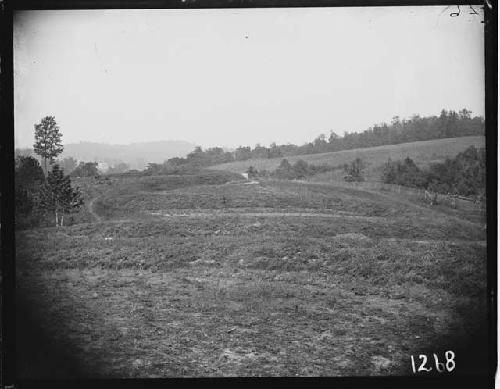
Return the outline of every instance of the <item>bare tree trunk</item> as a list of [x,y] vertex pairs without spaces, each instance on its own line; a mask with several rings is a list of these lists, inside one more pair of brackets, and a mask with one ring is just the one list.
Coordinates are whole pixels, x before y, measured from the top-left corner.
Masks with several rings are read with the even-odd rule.
[[60,225],[63,226],[64,215],[61,215],[61,221]]
[[58,227],[59,223],[58,218],[58,213],[56,209],[55,214],[56,227]]

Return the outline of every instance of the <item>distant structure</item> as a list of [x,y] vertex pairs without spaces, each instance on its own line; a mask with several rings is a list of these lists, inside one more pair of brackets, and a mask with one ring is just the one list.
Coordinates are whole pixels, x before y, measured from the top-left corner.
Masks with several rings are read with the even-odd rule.
[[105,162],[98,162],[97,169],[102,173],[108,170],[109,168],[109,164]]
[[247,173],[241,173],[243,177],[247,180],[249,179],[249,174]]

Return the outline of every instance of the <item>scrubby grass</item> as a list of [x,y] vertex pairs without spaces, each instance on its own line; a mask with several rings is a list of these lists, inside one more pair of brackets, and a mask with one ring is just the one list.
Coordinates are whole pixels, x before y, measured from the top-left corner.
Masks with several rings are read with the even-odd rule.
[[[461,214],[449,215],[369,191],[325,185],[272,180],[249,186],[236,180],[237,176],[216,183],[188,177],[189,186],[175,178],[154,177],[119,181],[101,194],[99,213],[106,209],[105,221],[78,224],[62,228],[40,228],[17,233],[18,292],[33,302],[39,321],[61,339],[68,339],[87,370],[100,377],[225,376],[365,375],[412,374],[408,355],[426,352],[439,352],[456,347],[456,339],[469,340],[485,311],[486,250],[484,229],[461,218]],[[191,211],[202,208],[213,216],[172,217],[152,216],[150,210]],[[287,217],[278,215],[306,210],[337,217]],[[30,376],[30,366],[18,363],[23,376]],[[470,367],[462,358],[461,368]],[[272,211],[278,216],[265,217]]]
[[[379,180],[382,167],[389,157],[393,160],[403,159],[409,156],[420,167],[426,167],[430,163],[441,162],[449,157],[453,157],[471,146],[480,147],[485,147],[485,138],[481,136],[471,136],[469,137],[451,138],[416,142],[394,145],[387,145],[375,147],[317,154],[302,155],[268,159],[255,159],[222,164],[211,167],[213,169],[240,173],[246,171],[250,165],[259,170],[273,170],[277,168],[283,158],[287,158],[291,164],[301,159],[309,164],[318,165],[327,165],[336,167],[351,162],[359,156],[368,166],[365,172],[366,178]],[[322,174],[326,176],[332,175],[337,178],[346,174],[341,170]]]
[[[245,180],[240,174],[225,172],[209,171],[205,171],[183,175],[144,176],[142,177],[125,177],[118,179],[112,189],[107,192],[105,196],[96,201],[94,207],[95,211],[105,218],[109,219],[118,216],[125,217],[133,215],[140,218],[140,213],[144,211],[144,205],[145,199],[150,198],[152,194],[165,193],[163,192],[174,193],[177,189],[182,193],[186,192],[189,193],[191,189],[199,186],[211,188],[215,186],[232,182],[237,182]],[[188,191],[184,190],[189,187]]]

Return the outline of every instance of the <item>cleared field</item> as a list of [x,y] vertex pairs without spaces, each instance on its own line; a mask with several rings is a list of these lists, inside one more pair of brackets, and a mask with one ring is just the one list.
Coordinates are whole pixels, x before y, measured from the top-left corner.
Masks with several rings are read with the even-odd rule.
[[[390,158],[394,160],[407,158],[407,156],[413,159],[417,165],[422,167],[434,162],[441,162],[448,157],[453,157],[470,146],[481,147],[485,147],[485,136],[470,136],[472,137],[451,138],[428,141],[415,142],[396,145],[387,145],[370,148],[348,150],[336,152],[285,157],[292,163],[300,159],[305,161],[310,164],[321,165],[339,166],[352,161],[358,157],[362,158],[368,165],[366,173],[368,179],[378,179],[380,175],[380,167]],[[222,164],[211,167],[211,169],[221,170],[239,173],[245,172],[249,166],[253,166],[258,170],[276,170],[283,157],[271,159],[255,159]]]
[[[247,376],[336,376],[411,374],[410,355],[455,351],[460,372],[484,372],[485,355],[463,351],[470,340],[486,351],[480,332],[486,320],[486,239],[479,208],[473,217],[458,210],[448,213],[416,203],[398,195],[332,185],[269,180],[249,186],[237,176],[220,176],[210,171],[210,178],[156,177],[127,178],[85,193],[98,197],[91,207],[100,219],[61,228],[40,228],[17,233],[18,295],[47,334],[61,342],[79,372],[50,370],[51,362],[45,353],[28,353],[17,361],[20,377],[43,377],[50,373],[61,376],[84,374],[96,377]],[[30,330],[17,332],[26,350],[30,350]]]

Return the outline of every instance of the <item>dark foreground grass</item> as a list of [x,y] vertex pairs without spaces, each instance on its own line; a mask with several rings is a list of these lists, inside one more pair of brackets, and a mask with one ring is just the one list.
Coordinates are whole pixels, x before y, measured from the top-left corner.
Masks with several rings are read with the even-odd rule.
[[[331,277],[303,272],[274,272],[249,270],[230,273],[205,266],[194,271],[185,268],[172,272],[88,269],[47,272],[33,278],[39,283],[31,286],[41,288],[50,284],[51,292],[45,291],[45,297],[51,296],[50,304],[37,304],[38,315],[60,340],[70,343],[83,363],[96,376],[119,377],[212,376],[250,375],[255,376],[336,375],[410,374],[409,356],[435,345],[434,352],[452,336],[465,336],[470,332],[457,305],[458,300],[443,292],[424,288],[407,288],[404,295],[389,298],[360,291],[340,277]],[[29,367],[21,364],[21,371],[27,372]],[[437,301],[433,304],[425,304],[424,299]],[[473,305],[472,301],[464,300],[463,304]]]
[[[458,350],[457,371],[484,371],[481,356],[458,352],[470,339],[475,339],[479,326],[485,319],[486,249],[484,232],[480,226],[424,208],[394,203],[385,197],[345,188],[337,191],[321,186],[295,186],[290,183],[271,182],[260,185],[219,184],[190,186],[184,191],[173,188],[177,195],[201,199],[225,195],[233,201],[233,209],[273,209],[272,196],[278,197],[283,212],[316,208],[328,213],[347,212],[337,218],[305,217],[262,217],[230,214],[207,217],[145,217],[128,221],[116,220],[124,214],[111,212],[109,221],[79,224],[63,228],[39,228],[17,234],[18,294],[28,301],[38,322],[75,355],[86,374],[99,377],[234,376],[330,376],[411,374],[410,355]],[[146,203],[137,214],[143,215],[153,198],[160,197],[159,209],[179,206],[164,188],[147,191],[142,184],[124,197],[135,195],[136,204]],[[31,369],[33,359],[19,359],[20,376],[35,378],[45,373]],[[324,198],[333,200],[324,206]]]

